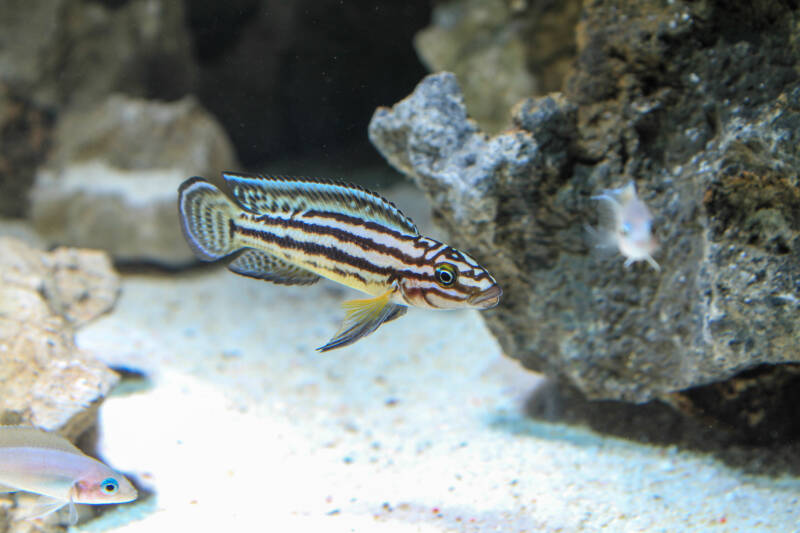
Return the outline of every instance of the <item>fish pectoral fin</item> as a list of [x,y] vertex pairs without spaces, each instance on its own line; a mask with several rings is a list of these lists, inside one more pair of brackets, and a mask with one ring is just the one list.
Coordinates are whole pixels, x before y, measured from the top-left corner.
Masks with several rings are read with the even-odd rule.
[[285,285],[310,285],[320,280],[319,275],[287,262],[279,258],[256,249],[249,248],[235,258],[227,267],[232,271],[241,275]]
[[359,339],[375,331],[382,323],[393,320],[401,316],[407,311],[407,307],[390,302],[390,298],[394,289],[374,298],[345,301],[343,305],[347,312],[341,328],[333,338],[325,345],[319,348],[318,351],[325,351],[345,346],[353,343]]
[[27,507],[23,508],[20,512],[15,515],[15,518],[26,519],[35,519],[44,517],[52,513],[57,511],[71,502],[67,501],[43,496],[38,497],[35,502],[35,503]]

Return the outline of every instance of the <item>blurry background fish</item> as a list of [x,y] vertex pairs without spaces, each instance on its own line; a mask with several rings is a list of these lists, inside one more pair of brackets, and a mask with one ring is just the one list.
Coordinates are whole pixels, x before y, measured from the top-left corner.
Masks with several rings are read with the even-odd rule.
[[638,261],[647,261],[656,271],[661,270],[658,264],[651,256],[658,248],[658,242],[652,232],[653,216],[647,206],[637,195],[635,184],[631,179],[624,187],[604,190],[602,194],[591,197],[598,202],[599,224],[597,228],[586,226],[592,243],[600,247],[617,249],[625,258],[624,266],[628,267]]
[[77,513],[73,504],[109,504],[130,502],[137,498],[137,491],[125,477],[97,460],[86,455],[69,441],[57,434],[44,431],[37,428],[20,426],[0,426],[0,492],[25,491],[40,495],[39,501],[27,511],[26,519],[43,517],[58,510],[64,506],[69,505],[71,523],[77,523]]

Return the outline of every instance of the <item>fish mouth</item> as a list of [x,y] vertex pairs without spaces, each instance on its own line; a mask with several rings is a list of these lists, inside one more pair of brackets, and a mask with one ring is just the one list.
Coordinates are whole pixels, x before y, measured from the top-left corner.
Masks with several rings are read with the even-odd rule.
[[470,297],[469,302],[472,306],[484,309],[494,308],[499,302],[502,295],[502,290],[498,285],[494,285],[489,288]]

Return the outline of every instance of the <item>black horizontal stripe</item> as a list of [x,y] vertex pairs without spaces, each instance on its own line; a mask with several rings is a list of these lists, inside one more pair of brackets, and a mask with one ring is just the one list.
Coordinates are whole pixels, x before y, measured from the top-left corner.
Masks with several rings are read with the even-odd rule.
[[326,246],[311,242],[297,240],[287,237],[281,237],[267,231],[253,229],[237,226],[237,231],[243,235],[253,237],[267,243],[274,244],[281,248],[301,251],[309,255],[315,255],[324,257],[332,261],[346,264],[365,271],[380,275],[385,275],[389,280],[412,279],[435,282],[434,276],[428,274],[405,269],[401,270],[389,267],[382,267],[374,264],[365,259],[353,256],[338,248]]
[[359,273],[355,272],[348,271],[334,266],[333,271],[338,275],[344,277],[350,277],[355,278],[364,285],[368,284],[367,280],[361,275]]
[[303,213],[303,216],[310,217],[314,217],[333,220],[357,226],[359,226],[400,239],[407,239],[419,236],[418,233],[412,234],[404,233],[375,222],[337,212],[329,211],[310,210]]
[[[334,247],[329,247],[306,241],[298,241],[287,237],[283,238],[263,230],[253,230],[232,224],[242,232],[282,246],[276,239],[283,239],[287,247],[302,250],[312,255],[321,255],[335,261],[340,261],[377,274],[388,275],[395,273],[393,277],[402,278],[410,277],[421,280],[436,281],[435,275],[409,270],[398,270],[388,267],[381,267],[365,259],[354,256]],[[297,220],[271,217],[267,215],[256,217],[252,220],[283,227],[290,227],[310,234],[331,236],[345,244],[354,244],[366,251],[376,251],[394,257],[407,265],[420,267],[429,265],[433,266],[430,260],[426,260],[423,256],[416,258],[409,256],[398,249],[377,243],[372,240],[341,229],[311,224]],[[484,279],[492,279],[488,272],[484,270],[476,275],[471,272],[459,272],[459,276],[478,282]],[[312,252],[310,246],[314,246],[319,250],[326,249],[327,253]],[[344,260],[345,257],[360,262],[357,264]],[[446,246],[437,256],[451,248]],[[370,269],[362,265],[370,265]]]
[[326,246],[311,242],[297,240],[287,237],[280,237],[268,231],[258,230],[237,226],[237,230],[240,234],[256,238],[266,243],[274,244],[284,249],[301,251],[310,255],[322,256],[332,261],[348,265],[376,274],[390,276],[396,273],[396,269],[376,265],[362,258],[353,256],[338,248]]
[[[464,259],[460,252],[446,245],[430,259],[426,259],[424,254],[417,258],[407,255],[398,248],[389,247],[362,236],[341,229],[307,223],[299,220],[274,217],[263,215],[253,219],[257,221],[297,229],[313,234],[331,236],[344,243],[356,244],[365,251],[377,251],[396,258],[407,264],[420,267],[428,265],[435,267],[434,260],[444,253],[450,256],[456,254],[462,258],[455,260],[471,267]],[[396,232],[384,226],[347,215],[331,212],[309,211],[304,215],[326,218],[367,228],[411,243],[414,248],[432,249],[443,244],[437,241],[419,236],[414,237]],[[475,275],[470,272],[459,272],[459,276],[463,276],[475,281],[492,278],[484,269],[480,274]],[[431,242],[433,246],[428,246],[423,240]]]
[[442,291],[435,287],[428,287],[424,288],[418,287],[411,287],[409,288],[405,288],[403,291],[406,296],[413,295],[421,295],[425,301],[434,307],[427,298],[427,293],[435,293],[442,298],[453,301],[462,301],[467,299],[469,295],[465,294],[453,295]]
[[[396,248],[378,243],[368,238],[337,228],[327,226],[312,224],[299,220],[287,218],[279,218],[263,215],[253,219],[254,221],[276,226],[301,230],[306,233],[314,235],[321,235],[333,237],[345,244],[354,244],[366,251],[375,251],[395,258],[406,264],[420,267],[430,264],[423,256],[413,257]],[[409,236],[405,235],[405,239],[412,240]]]
[[464,277],[470,279],[474,281],[480,281],[484,279],[492,279],[488,272],[483,270],[478,274],[473,274],[470,272],[459,272],[458,275],[460,277]]

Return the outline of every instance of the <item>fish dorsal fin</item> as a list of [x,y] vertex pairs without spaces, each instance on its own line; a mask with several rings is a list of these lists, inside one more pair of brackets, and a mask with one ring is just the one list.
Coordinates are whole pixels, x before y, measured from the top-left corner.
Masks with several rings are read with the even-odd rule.
[[618,190],[618,200],[620,204],[626,204],[632,201],[637,198],[637,193],[634,181],[632,180]]
[[57,450],[82,455],[86,455],[73,444],[66,439],[55,433],[48,432],[37,428],[25,426],[0,426],[0,449],[4,448],[19,447],[28,447]]
[[321,280],[319,275],[296,266],[274,256],[255,249],[247,249],[227,266],[233,272],[246,276],[287,285],[309,285]]
[[314,211],[347,215],[385,226],[405,235],[417,236],[418,232],[414,223],[407,217],[391,202],[378,195],[359,186],[329,179],[276,176],[254,176],[232,173],[223,173],[223,177],[234,196],[244,209],[258,214],[275,213],[298,213]]

